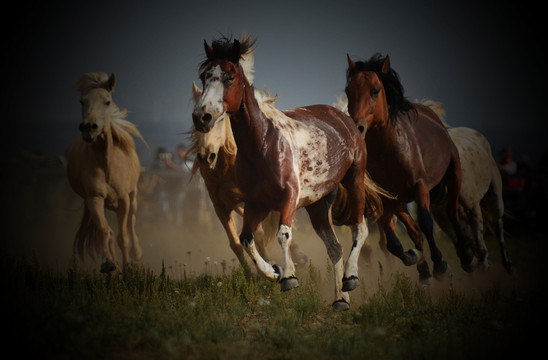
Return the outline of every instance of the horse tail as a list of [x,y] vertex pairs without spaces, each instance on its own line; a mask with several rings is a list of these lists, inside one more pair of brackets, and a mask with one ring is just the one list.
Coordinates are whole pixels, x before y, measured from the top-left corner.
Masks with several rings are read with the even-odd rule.
[[388,191],[384,189],[376,183],[375,183],[366,170],[364,178],[364,184],[366,203],[365,210],[364,214],[366,218],[370,218],[374,221],[376,221],[382,216],[383,212],[383,206],[381,197],[385,197],[391,199],[395,199],[396,197]]
[[84,207],[84,214],[74,240],[73,248],[73,252],[76,256],[76,253],[83,261],[86,249],[93,260],[94,258],[94,253],[101,253],[102,242],[101,240],[99,227],[92,221],[91,215],[87,207]]

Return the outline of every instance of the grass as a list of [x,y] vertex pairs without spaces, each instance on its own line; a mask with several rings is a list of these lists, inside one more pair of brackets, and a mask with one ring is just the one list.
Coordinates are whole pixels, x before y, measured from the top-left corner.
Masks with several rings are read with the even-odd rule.
[[9,330],[4,351],[17,350],[20,356],[39,355],[46,358],[111,359],[213,359],[254,358],[271,359],[294,358],[330,359],[347,358],[396,359],[434,359],[491,358],[529,349],[536,331],[534,326],[545,300],[537,294],[506,294],[493,287],[475,296],[467,296],[451,288],[436,296],[401,273],[396,273],[374,293],[365,297],[360,305],[347,312],[335,313],[318,291],[328,280],[322,278],[319,271],[311,264],[298,289],[282,294],[278,285],[262,279],[247,279],[240,267],[223,276],[201,275],[175,280],[167,276],[164,268],[160,274],[139,266],[130,267],[124,274],[103,275],[95,271],[81,269],[76,261],[64,275],[41,268],[36,260],[21,260],[16,262],[3,261],[5,325]]

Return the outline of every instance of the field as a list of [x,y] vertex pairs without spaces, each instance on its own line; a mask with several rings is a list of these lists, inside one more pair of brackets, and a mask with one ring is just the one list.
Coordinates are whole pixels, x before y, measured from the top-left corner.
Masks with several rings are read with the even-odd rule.
[[[82,202],[68,189],[62,169],[50,164],[38,167],[34,163],[4,177],[3,198],[10,206],[3,209],[2,271],[4,320],[4,353],[60,359],[231,359],[235,358],[304,359],[370,358],[375,359],[442,359],[527,357],[543,346],[546,313],[543,256],[547,251],[546,237],[541,228],[514,227],[507,236],[508,249],[518,272],[513,275],[506,274],[500,265],[498,246],[492,237],[487,238],[491,268],[466,275],[460,268],[453,245],[438,232],[440,248],[453,271],[444,280],[420,284],[415,266],[407,268],[397,261],[389,262],[379,250],[374,225],[369,240],[374,250],[373,261],[360,263],[361,286],[351,293],[351,310],[340,314],[330,309],[333,298],[332,272],[323,244],[312,232],[304,214],[299,214],[294,237],[310,260],[297,269],[301,287],[285,293],[280,292],[279,285],[245,274],[234,259],[218,221],[205,207],[198,222],[178,225],[169,219],[155,219],[155,203],[150,199],[142,198],[137,229],[144,252],[143,259],[123,274],[102,275],[98,271],[100,261],[71,259],[73,237],[82,213]],[[347,252],[350,244],[350,233],[342,228],[336,231]],[[270,249],[273,261],[279,261],[279,247],[275,244]],[[409,239],[403,239],[405,247],[411,246]]]

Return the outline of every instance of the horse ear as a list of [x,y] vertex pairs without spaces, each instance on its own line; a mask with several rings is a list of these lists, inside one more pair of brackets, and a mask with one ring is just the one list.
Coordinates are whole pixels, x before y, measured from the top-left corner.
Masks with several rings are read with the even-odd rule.
[[116,77],[114,73],[113,72],[110,76],[106,85],[106,89],[108,92],[112,92],[114,90],[116,82]]
[[348,62],[349,72],[353,72],[356,66],[356,64],[351,58],[349,55],[350,54],[347,54],[347,58]]
[[241,55],[241,46],[240,42],[236,39],[234,39],[232,48],[232,52],[231,57],[232,57],[231,61],[234,63],[238,63],[240,59]]
[[207,58],[211,60],[213,56],[213,53],[214,51],[212,47],[208,45],[206,40],[204,40],[204,47],[206,55]]
[[197,86],[195,82],[193,82],[192,96],[193,96],[194,103],[197,104],[200,99],[200,98],[202,94],[202,90]]
[[382,69],[381,68],[382,73],[387,73],[389,71],[390,67],[390,59],[388,53],[383,62]]

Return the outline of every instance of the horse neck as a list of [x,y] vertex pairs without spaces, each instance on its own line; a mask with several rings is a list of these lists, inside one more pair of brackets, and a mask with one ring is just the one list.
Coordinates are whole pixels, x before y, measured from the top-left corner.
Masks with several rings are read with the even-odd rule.
[[230,121],[234,138],[238,151],[248,154],[256,154],[263,148],[266,132],[268,125],[266,117],[260,108],[254,94],[253,88],[249,84],[246,78],[244,81],[244,86],[242,100],[239,110],[230,116]]

